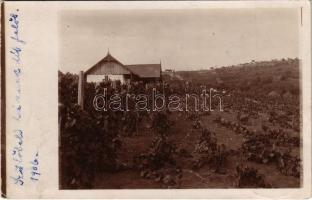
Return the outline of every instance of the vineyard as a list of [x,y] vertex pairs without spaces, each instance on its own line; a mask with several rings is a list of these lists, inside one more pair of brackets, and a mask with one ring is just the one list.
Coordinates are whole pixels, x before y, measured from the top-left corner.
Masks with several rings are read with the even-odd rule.
[[[60,177],[60,189],[121,189],[174,188],[289,188],[300,187],[301,168],[300,151],[301,142],[300,133],[299,61],[295,59],[270,62],[268,67],[255,64],[245,67],[235,66],[209,70],[205,71],[179,72],[178,77],[163,75],[163,82],[147,87],[142,83],[134,83],[129,87],[119,84],[114,89],[109,82],[93,83],[87,83],[85,87],[85,105],[83,110],[77,105],[78,75],[59,72],[59,77]],[[131,111],[106,111],[100,112],[95,110],[92,102],[95,95],[100,94],[107,88],[108,96],[118,93],[124,95],[126,91],[135,94],[150,94],[151,88],[155,88],[167,95],[175,94],[184,98],[185,93],[192,93],[199,94],[202,87],[222,91],[222,103],[223,111],[192,111],[172,112],[168,110],[154,112],[130,110]],[[135,106],[131,99],[129,103],[130,108]],[[248,67],[248,76],[246,71]]]

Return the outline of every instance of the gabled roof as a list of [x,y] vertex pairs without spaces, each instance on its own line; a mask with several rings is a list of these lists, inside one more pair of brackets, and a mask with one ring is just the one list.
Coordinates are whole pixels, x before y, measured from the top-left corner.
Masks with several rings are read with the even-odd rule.
[[134,65],[125,65],[125,67],[129,69],[132,73],[140,77],[141,78],[151,78],[160,77],[161,73],[161,64],[136,64]]
[[86,71],[85,74],[87,74],[93,70],[94,69],[95,69],[100,66],[104,63],[109,62],[113,62],[117,63],[123,67],[127,70],[128,70],[124,65],[112,56],[111,56],[109,52],[108,52],[106,56],[93,66]]
[[156,78],[160,77],[161,73],[161,64],[142,64],[128,65],[124,65],[112,56],[111,56],[109,52],[108,52],[106,56],[93,66],[86,71],[85,72],[86,76],[87,75],[94,70],[101,66],[105,63],[109,62],[113,62],[117,63],[121,66],[126,70],[129,71],[134,74],[141,78]]

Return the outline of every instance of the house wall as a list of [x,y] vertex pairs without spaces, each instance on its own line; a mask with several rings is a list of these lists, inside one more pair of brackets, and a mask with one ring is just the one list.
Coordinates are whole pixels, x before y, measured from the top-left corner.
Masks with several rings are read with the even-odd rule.
[[130,81],[130,78],[126,77],[128,76],[123,75],[88,75],[87,78],[87,82],[101,82],[105,80],[106,80],[106,76],[107,76],[107,78],[111,81],[117,81],[117,80],[121,82],[123,84],[125,84]]

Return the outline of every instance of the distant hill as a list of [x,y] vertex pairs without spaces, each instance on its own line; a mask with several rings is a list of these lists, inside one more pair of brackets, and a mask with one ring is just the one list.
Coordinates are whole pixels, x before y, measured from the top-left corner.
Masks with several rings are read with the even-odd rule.
[[165,81],[171,82],[186,81],[196,84],[204,84],[213,87],[234,90],[238,90],[246,92],[257,92],[266,95],[273,91],[280,95],[286,94],[299,95],[299,59],[295,58],[296,59],[286,59],[266,61],[245,63],[243,64],[230,66],[207,70],[189,71],[177,71],[169,75],[165,73],[163,77]]

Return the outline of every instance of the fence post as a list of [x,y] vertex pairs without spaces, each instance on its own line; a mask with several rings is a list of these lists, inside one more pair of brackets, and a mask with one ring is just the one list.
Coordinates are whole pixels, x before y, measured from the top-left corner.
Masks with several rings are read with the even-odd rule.
[[78,105],[81,106],[82,110],[84,107],[84,84],[85,86],[84,81],[85,83],[84,76],[84,72],[82,71],[80,71],[79,74],[78,90]]

